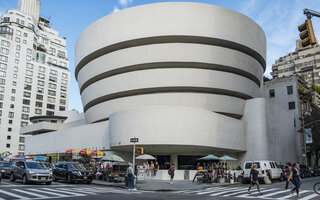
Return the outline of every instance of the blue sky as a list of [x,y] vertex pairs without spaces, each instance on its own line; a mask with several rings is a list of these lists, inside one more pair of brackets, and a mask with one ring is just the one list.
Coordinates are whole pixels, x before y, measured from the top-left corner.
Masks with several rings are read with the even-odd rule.
[[[262,27],[266,34],[267,40],[267,69],[265,75],[270,77],[270,73],[272,64],[276,59],[294,50],[295,48],[295,42],[298,38],[298,33],[297,26],[303,23],[305,19],[303,12],[304,8],[312,9],[320,12],[320,0],[191,0],[182,0],[185,2],[199,2],[217,5],[237,11],[246,15],[258,23]],[[74,49],[77,39],[82,31],[93,22],[104,16],[116,11],[135,6],[145,4],[159,2],[165,2],[162,0],[40,0],[41,4],[41,16],[51,19],[52,28],[58,31],[60,36],[67,38],[67,42],[68,58],[70,62],[71,81],[70,88],[69,109],[75,109],[82,111],[82,105],[77,82],[74,76]],[[0,16],[8,9],[16,9],[18,0],[0,0]],[[315,17],[312,19],[316,35],[320,39],[320,18]],[[175,2],[180,0],[164,0],[167,2]]]

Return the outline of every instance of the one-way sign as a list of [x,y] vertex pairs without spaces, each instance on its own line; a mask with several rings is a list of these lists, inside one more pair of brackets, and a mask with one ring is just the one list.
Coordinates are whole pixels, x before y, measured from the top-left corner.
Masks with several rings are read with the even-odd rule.
[[135,138],[130,138],[130,141],[131,143],[135,143],[139,142],[139,138],[133,137]]

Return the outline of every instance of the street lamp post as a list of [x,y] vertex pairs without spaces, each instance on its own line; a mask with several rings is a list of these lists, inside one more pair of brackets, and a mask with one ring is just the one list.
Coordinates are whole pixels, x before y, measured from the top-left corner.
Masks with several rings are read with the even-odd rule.
[[130,142],[133,143],[133,163],[132,161],[133,167],[133,174],[135,174],[135,143],[139,142],[139,138],[133,137],[134,138],[130,138]]

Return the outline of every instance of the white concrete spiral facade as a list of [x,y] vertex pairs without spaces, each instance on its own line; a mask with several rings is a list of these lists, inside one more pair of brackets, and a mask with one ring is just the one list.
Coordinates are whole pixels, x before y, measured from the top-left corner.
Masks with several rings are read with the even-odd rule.
[[265,65],[266,39],[263,31],[257,24],[247,17],[239,13],[223,8],[211,5],[196,3],[157,3],[130,8],[104,17],[94,23],[84,30],[77,42],[76,49],[76,75],[79,85],[86,118],[89,123],[105,120],[113,113],[121,110],[145,106],[173,105],[188,106],[208,109],[208,110],[233,116],[242,116],[244,100],[257,97]]

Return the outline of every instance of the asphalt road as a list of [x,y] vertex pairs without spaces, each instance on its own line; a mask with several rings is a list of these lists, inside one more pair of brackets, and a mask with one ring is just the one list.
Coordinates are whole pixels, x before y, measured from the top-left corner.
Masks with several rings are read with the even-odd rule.
[[[286,182],[277,182],[270,185],[261,185],[263,196],[256,194],[256,189],[252,190],[252,195],[247,195],[247,191],[248,185],[243,185],[223,187],[213,187],[202,190],[192,191],[191,190],[185,191],[160,192],[154,191],[129,191],[126,189],[101,186],[90,184],[69,184],[62,182],[55,182],[51,185],[39,184],[36,185],[32,184],[24,185],[19,181],[12,183],[7,179],[3,179],[0,185],[0,200],[9,199],[52,199],[93,200],[107,199],[114,200],[125,200],[148,199],[153,199],[157,200],[168,199],[173,200],[177,199],[194,200],[199,199],[204,200],[221,199],[225,200],[264,199],[276,199],[280,200],[285,199],[316,200],[320,200],[320,196],[316,195],[313,191],[313,184],[320,181],[320,177],[316,177],[314,178],[309,178],[303,179],[303,183],[301,187],[301,193],[302,197],[298,198],[296,196],[292,196],[289,190],[283,191],[282,189]],[[290,188],[294,187],[291,183],[289,187]]]

